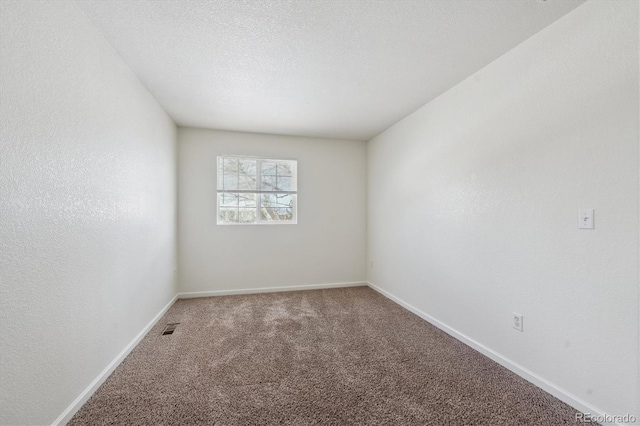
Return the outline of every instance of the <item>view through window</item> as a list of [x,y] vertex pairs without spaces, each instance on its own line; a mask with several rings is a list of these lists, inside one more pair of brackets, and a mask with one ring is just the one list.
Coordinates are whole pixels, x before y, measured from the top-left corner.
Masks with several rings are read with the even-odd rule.
[[230,156],[219,156],[217,160],[217,224],[295,224],[297,220],[297,160],[270,159]]

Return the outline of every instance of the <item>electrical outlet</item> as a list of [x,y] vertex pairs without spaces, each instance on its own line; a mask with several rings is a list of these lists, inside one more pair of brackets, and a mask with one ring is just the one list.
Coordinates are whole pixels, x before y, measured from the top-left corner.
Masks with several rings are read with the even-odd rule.
[[374,266],[374,262],[372,261],[370,261],[370,267],[372,270]]
[[512,318],[513,328],[522,332],[523,330],[523,315],[515,313],[512,313]]

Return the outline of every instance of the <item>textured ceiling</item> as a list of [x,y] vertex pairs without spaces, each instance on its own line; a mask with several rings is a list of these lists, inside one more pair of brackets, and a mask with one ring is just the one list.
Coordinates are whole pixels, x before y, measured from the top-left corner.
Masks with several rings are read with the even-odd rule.
[[297,1],[181,0],[153,1],[76,1],[79,6],[179,125],[254,132],[367,140],[464,79],[581,4],[582,0],[481,0],[359,1],[353,0]]

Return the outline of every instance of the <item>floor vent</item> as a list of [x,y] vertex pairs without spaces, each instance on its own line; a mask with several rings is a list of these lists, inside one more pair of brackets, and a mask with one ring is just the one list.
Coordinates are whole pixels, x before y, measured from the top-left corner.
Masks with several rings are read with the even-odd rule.
[[168,335],[173,334],[176,328],[179,323],[171,323],[166,325],[162,333],[162,335]]

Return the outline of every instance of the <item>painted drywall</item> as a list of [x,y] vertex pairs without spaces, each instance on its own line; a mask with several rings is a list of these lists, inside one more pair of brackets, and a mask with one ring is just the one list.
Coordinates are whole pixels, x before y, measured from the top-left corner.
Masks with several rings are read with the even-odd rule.
[[0,317],[4,329],[0,341],[0,424],[52,424],[175,295],[176,235],[176,180],[175,125],[72,1],[1,1],[0,6],[0,209],[1,288]]
[[[612,414],[632,413],[639,418],[638,342],[639,148],[638,2],[632,1],[590,1],[581,6],[370,141],[368,147],[368,263],[368,281],[536,375],[589,407]],[[595,209],[595,230],[577,230],[577,209]],[[524,333],[512,329],[512,311],[524,315]]]
[[[179,182],[178,186],[179,268],[180,292],[205,292],[289,287],[346,282],[364,282],[366,277],[366,143],[359,141],[337,140],[178,128]],[[243,155],[270,158],[296,159],[298,163],[298,222],[294,225],[216,225],[216,159],[217,155]]]

